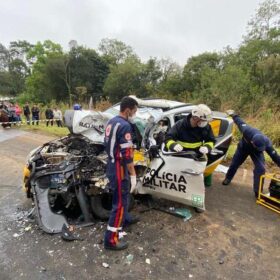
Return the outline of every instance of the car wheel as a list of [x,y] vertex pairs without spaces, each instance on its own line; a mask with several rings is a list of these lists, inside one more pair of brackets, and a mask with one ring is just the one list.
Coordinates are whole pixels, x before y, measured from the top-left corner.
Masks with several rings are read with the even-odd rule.
[[[102,220],[107,220],[109,219],[112,207],[112,194],[110,193],[103,193],[105,194],[96,195],[91,197],[91,208],[94,215],[96,217]],[[128,211],[129,211],[133,208],[134,204],[134,197],[130,194],[129,193],[128,200]]]

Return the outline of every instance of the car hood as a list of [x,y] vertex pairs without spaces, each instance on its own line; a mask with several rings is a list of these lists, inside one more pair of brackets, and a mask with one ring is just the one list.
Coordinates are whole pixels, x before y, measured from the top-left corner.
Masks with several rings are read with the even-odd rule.
[[112,114],[95,111],[84,110],[82,111],[74,111],[72,119],[72,124],[70,125],[73,133],[77,134],[81,134],[89,139],[94,142],[98,142],[103,143],[104,141],[104,133],[106,125],[106,124],[113,116]]

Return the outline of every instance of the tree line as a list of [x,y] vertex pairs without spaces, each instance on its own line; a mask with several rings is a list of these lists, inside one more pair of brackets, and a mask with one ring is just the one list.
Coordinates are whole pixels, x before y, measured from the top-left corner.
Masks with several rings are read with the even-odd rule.
[[272,114],[279,112],[280,106],[280,5],[274,0],[268,0],[260,4],[256,13],[248,23],[247,32],[238,48],[234,49],[228,46],[219,52],[206,52],[189,58],[183,67],[169,59],[159,59],[153,56],[145,62],[141,60],[132,47],[116,39],[103,39],[96,50],[79,45],[74,39],[69,44],[69,51],[64,51],[62,46],[49,40],[33,44],[24,40],[12,41],[7,47],[0,43],[0,95],[6,95],[14,97],[20,102],[29,101],[47,104],[53,100],[66,102],[70,104],[77,102],[87,102],[91,96],[95,102],[105,98],[114,103],[124,96],[132,93],[140,97],[161,97],[195,103],[200,102],[206,103],[215,110],[222,110],[229,107],[249,115],[257,114],[264,109]]

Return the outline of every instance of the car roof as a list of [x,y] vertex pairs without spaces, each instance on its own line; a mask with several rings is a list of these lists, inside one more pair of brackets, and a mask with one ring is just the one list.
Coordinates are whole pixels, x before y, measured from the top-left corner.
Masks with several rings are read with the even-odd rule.
[[[145,108],[149,108],[160,109],[163,111],[168,111],[173,109],[182,107],[194,105],[190,103],[185,103],[183,102],[170,100],[158,98],[144,98],[140,99],[135,97],[138,103],[138,107]],[[121,102],[118,103],[113,105],[112,107],[115,107],[119,105],[120,103]],[[134,99],[134,96],[130,96],[133,97]]]

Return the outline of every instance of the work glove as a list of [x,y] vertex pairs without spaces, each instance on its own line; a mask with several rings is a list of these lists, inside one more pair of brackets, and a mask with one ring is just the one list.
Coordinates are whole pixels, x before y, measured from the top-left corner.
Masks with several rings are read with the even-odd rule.
[[179,144],[178,143],[174,143],[170,146],[170,150],[174,151],[175,152],[179,152],[183,151],[183,147]]
[[201,146],[199,149],[199,152],[204,155],[209,153],[209,148],[205,146]]
[[235,115],[235,111],[231,109],[229,110],[227,110],[226,113],[227,115],[233,117]]
[[135,175],[131,175],[130,178],[131,187],[130,189],[130,193],[136,193],[137,187],[136,189],[137,181],[136,177]]

